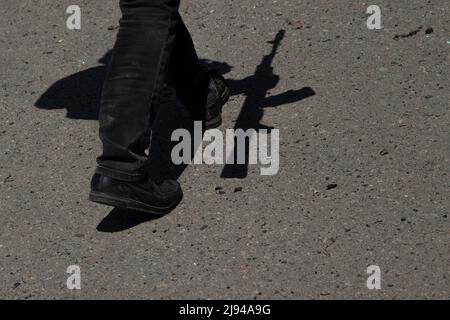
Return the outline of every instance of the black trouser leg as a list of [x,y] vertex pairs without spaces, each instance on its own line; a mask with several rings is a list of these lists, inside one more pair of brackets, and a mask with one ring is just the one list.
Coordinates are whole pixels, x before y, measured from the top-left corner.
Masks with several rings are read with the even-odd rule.
[[[164,83],[169,80],[169,70],[181,76],[171,76],[175,81],[175,88],[182,91],[181,82],[187,86],[191,83],[204,83],[205,72],[201,68],[197,68],[198,59],[192,44],[189,34],[182,23],[178,11],[180,0],[121,0],[120,5],[123,15],[120,23],[120,27],[103,89],[99,116],[100,128],[100,135],[103,145],[103,153],[98,159],[97,173],[120,180],[129,181],[139,181],[145,179],[144,164],[147,159],[145,151],[148,146],[146,138],[150,128],[151,108],[157,108],[159,101],[159,94]],[[174,51],[172,50],[174,46],[178,48]],[[198,82],[197,78],[203,79]],[[186,48],[190,50],[183,52]]]
[[[211,79],[207,68],[202,66],[199,59],[191,36],[181,16],[177,14],[177,22],[174,41],[169,62],[169,73],[167,81],[167,85],[175,89],[177,97],[186,106],[196,120],[202,119],[205,113],[205,101],[201,100],[205,98]],[[155,106],[152,110],[152,118],[156,117],[157,109],[158,104],[154,104]],[[189,103],[193,101],[198,103]]]
[[201,66],[199,59],[189,32],[180,15],[178,15],[178,22],[176,30],[176,34],[170,62],[170,75],[169,84],[176,90],[177,96],[182,102],[198,98],[198,96],[204,93],[209,88],[210,77],[207,69]]

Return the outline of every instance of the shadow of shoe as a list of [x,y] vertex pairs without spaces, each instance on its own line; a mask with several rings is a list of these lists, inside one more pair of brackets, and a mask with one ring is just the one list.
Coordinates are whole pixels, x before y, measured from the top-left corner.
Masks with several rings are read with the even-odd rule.
[[137,211],[121,208],[114,208],[106,217],[102,219],[102,220],[97,227],[97,231],[110,233],[119,232],[132,228],[142,223],[161,218],[164,215],[154,215]]

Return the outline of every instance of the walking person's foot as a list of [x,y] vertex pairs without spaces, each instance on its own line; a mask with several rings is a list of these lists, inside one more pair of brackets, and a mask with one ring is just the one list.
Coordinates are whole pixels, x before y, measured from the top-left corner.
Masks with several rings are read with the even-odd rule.
[[165,214],[171,211],[181,200],[183,196],[181,188],[178,182],[173,180],[165,180],[161,183],[157,183],[150,180],[146,180],[141,182],[130,182],[122,181],[98,174],[94,174],[91,183],[91,191],[89,196],[89,200],[98,203],[115,207],[125,208],[153,214]]

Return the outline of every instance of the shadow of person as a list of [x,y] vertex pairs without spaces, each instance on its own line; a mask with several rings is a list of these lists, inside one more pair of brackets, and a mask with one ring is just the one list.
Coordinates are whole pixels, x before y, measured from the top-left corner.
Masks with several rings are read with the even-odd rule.
[[162,217],[161,215],[153,215],[132,210],[121,208],[114,208],[97,226],[97,231],[110,233],[119,232],[132,228],[142,223],[148,222]]
[[111,58],[112,52],[110,49],[98,61],[101,65],[84,70],[76,73],[57,81],[41,95],[35,103],[36,108],[51,110],[58,109],[67,109],[66,117],[71,119],[92,120],[97,120],[100,103],[101,92],[103,83],[107,70],[107,66]]

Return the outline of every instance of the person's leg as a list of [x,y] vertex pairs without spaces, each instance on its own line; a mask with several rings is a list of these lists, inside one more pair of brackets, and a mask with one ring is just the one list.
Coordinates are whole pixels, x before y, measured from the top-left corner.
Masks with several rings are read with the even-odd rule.
[[175,89],[178,98],[187,108],[191,113],[194,119],[203,121],[205,129],[216,127],[221,124],[221,110],[223,105],[228,100],[229,92],[224,80],[217,72],[212,72],[201,65],[196,50],[189,32],[180,15],[178,15],[178,23],[176,29],[176,34],[170,61],[170,69],[169,84]]
[[166,214],[181,201],[183,195],[180,186],[176,181],[166,180],[157,183],[147,178],[144,166],[147,159],[145,151],[148,146],[148,135],[150,127],[151,108],[157,108],[161,88],[167,80],[169,61],[178,21],[177,14],[180,0],[121,0],[120,4],[123,15],[103,90],[99,117],[100,127],[100,137],[103,143],[103,153],[97,160],[98,165],[91,182],[90,200],[98,203],[156,214]]
[[141,181],[145,179],[144,164],[147,159],[145,151],[148,146],[145,142],[150,124],[151,107],[156,109],[158,102],[158,96],[163,84],[167,79],[170,55],[175,37],[179,20],[178,9],[180,0],[121,0],[120,5],[122,13],[122,17],[108,72],[104,84],[99,116],[100,128],[100,135],[103,145],[103,153],[97,160],[98,165],[95,173],[122,181]]
[[176,28],[176,34],[170,60],[170,75],[169,81],[170,85],[176,89],[177,97],[182,101],[197,97],[205,92],[208,88],[210,81],[210,77],[207,68],[203,67],[200,62],[190,34],[181,16],[178,13],[178,22]]

